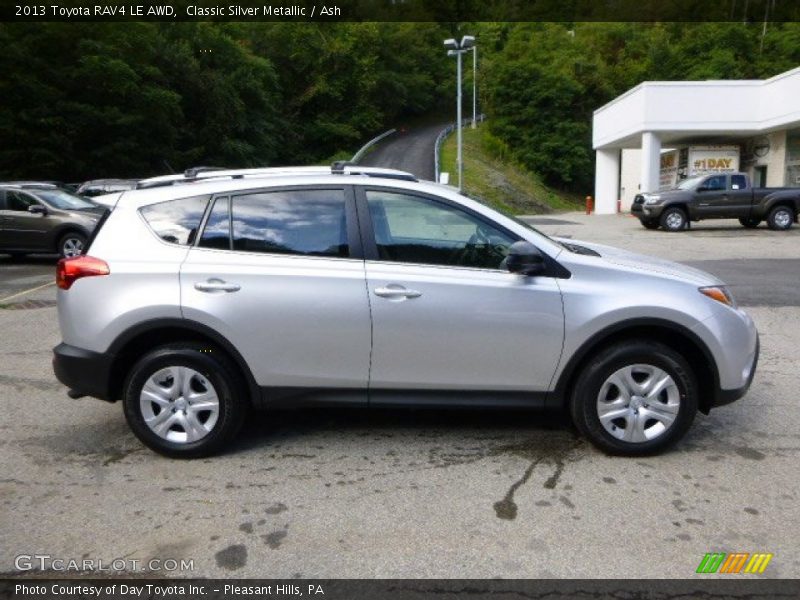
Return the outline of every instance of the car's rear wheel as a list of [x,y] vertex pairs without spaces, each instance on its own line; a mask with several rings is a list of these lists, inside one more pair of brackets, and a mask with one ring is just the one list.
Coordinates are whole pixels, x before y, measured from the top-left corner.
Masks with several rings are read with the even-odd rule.
[[676,207],[668,208],[662,213],[660,220],[660,224],[665,230],[674,232],[680,231],[686,228],[688,221],[685,211],[683,209]]
[[85,235],[75,232],[68,232],[60,238],[59,242],[58,251],[62,258],[70,258],[81,255],[87,240]]
[[742,226],[746,228],[757,228],[761,221],[760,219],[752,218],[746,218],[742,217],[744,218],[739,218],[739,221]]
[[611,454],[634,456],[653,454],[668,448],[682,438],[693,422],[698,407],[698,395],[695,377],[687,361],[673,349],[660,343],[643,340],[633,340],[610,346],[592,358],[579,375],[574,387],[570,401],[570,411],[578,430],[600,449]]
[[640,219],[641,224],[647,229],[652,230],[658,229],[660,226],[658,220],[654,220]]
[[770,211],[767,219],[767,223],[770,229],[777,230],[786,230],[791,227],[795,216],[793,210],[788,206],[781,205],[774,208]]
[[248,407],[240,378],[235,367],[227,357],[215,348],[194,343],[164,345],[146,354],[134,365],[125,382],[123,400],[126,419],[136,436],[147,446],[159,453],[175,458],[195,458],[209,455],[218,451],[235,436],[241,426]]

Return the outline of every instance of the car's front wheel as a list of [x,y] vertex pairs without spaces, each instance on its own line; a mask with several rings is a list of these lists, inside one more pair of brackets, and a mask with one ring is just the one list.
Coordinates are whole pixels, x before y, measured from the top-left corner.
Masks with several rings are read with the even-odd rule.
[[697,384],[691,368],[683,356],[664,344],[644,340],[632,340],[610,346],[600,352],[586,364],[575,383],[570,401],[570,412],[578,430],[600,449],[611,454],[635,456],[657,453],[676,443],[686,432],[693,422],[698,406]]
[[686,228],[688,221],[686,213],[683,209],[676,207],[668,208],[662,213],[660,220],[660,224],[665,230],[673,232],[680,231]]
[[194,343],[166,345],[155,349],[143,356],[132,368],[125,382],[123,399],[125,416],[134,433],[147,446],[159,453],[175,458],[195,458],[209,455],[218,451],[235,436],[241,426],[248,406],[236,368],[220,351],[212,347]]

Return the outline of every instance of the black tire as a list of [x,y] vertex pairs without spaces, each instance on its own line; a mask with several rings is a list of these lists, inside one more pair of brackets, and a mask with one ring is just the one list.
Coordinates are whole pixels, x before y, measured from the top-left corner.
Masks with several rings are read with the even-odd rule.
[[[573,420],[578,430],[596,446],[606,453],[627,456],[639,456],[655,454],[673,445],[685,435],[694,420],[698,405],[698,389],[694,373],[685,358],[673,349],[661,343],[640,339],[621,342],[603,349],[584,366],[573,387],[569,405]],[[619,370],[633,365],[649,365],[661,369],[671,377],[677,390],[676,395],[679,399],[677,414],[670,426],[652,439],[639,442],[632,442],[619,439],[608,432],[601,422],[598,412],[599,396],[606,381]],[[643,427],[652,422],[657,425],[657,421],[645,418]],[[619,429],[622,436],[628,425],[625,421],[626,426]],[[643,404],[644,410],[650,409],[648,404]],[[636,418],[641,419],[636,411]]]
[[660,226],[667,231],[674,232],[681,231],[687,228],[688,220],[686,213],[682,208],[676,207],[670,207],[665,209],[660,218]]
[[58,252],[62,259],[79,255],[85,247],[87,240],[86,236],[78,232],[68,232],[59,239],[58,246]]
[[[139,359],[127,376],[123,389],[123,403],[126,420],[136,436],[147,446],[158,453],[175,458],[197,458],[211,455],[219,451],[236,436],[241,427],[249,407],[244,386],[235,366],[225,354],[211,346],[188,342],[165,345],[152,350]],[[194,441],[173,441],[159,435],[145,422],[140,395],[146,382],[154,375],[166,367],[187,367],[195,372],[213,387],[218,399],[218,411],[215,422],[204,436]],[[167,432],[172,435],[180,435],[181,423],[174,423]],[[180,411],[179,398],[173,400],[171,412],[182,412],[186,416],[186,410]],[[206,415],[206,424],[211,416]]]
[[739,221],[742,226],[746,228],[757,228],[761,222],[761,219],[751,218],[747,218],[741,217],[743,218],[739,218]]
[[773,208],[770,212],[767,218],[767,223],[770,229],[775,230],[788,230],[793,224],[795,217],[794,211],[790,206],[780,205]]
[[654,230],[659,228],[660,227],[660,223],[656,220],[650,220],[640,219],[640,221],[643,227],[650,230]]

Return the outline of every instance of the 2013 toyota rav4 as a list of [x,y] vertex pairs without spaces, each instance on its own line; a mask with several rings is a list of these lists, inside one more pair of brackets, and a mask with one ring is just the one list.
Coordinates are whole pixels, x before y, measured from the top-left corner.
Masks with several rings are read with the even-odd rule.
[[54,370],[73,396],[88,395],[121,403],[132,430],[149,448],[174,457],[196,457],[215,452],[236,435],[248,409],[313,403],[568,408],[578,429],[603,451],[635,456],[660,451],[686,434],[698,410],[703,412],[741,397],[751,384],[758,356],[758,337],[752,319],[738,307],[721,280],[691,268],[598,245],[554,239],[443,186],[396,171],[340,166],[333,169],[284,169],[251,177],[221,173],[189,183],[121,193],[85,256],[61,261],[58,268],[58,305],[63,342],[55,348]]

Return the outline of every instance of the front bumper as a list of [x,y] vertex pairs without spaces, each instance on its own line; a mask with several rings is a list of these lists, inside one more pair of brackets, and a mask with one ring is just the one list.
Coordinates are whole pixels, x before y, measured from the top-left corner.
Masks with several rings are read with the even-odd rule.
[[86,395],[113,402],[111,387],[111,373],[113,361],[113,356],[106,354],[93,352],[62,343],[54,348],[53,369],[58,380],[70,389],[73,395]]
[[664,206],[659,204],[647,205],[643,203],[637,204],[635,203],[631,205],[631,214],[643,220],[657,220],[663,211]]
[[753,380],[757,367],[760,351],[760,340],[758,336],[756,338],[756,345],[752,363],[746,382],[742,387],[728,390],[724,389],[718,389],[715,395],[713,402],[709,408],[713,408],[729,404],[739,399],[745,395],[749,389]]

